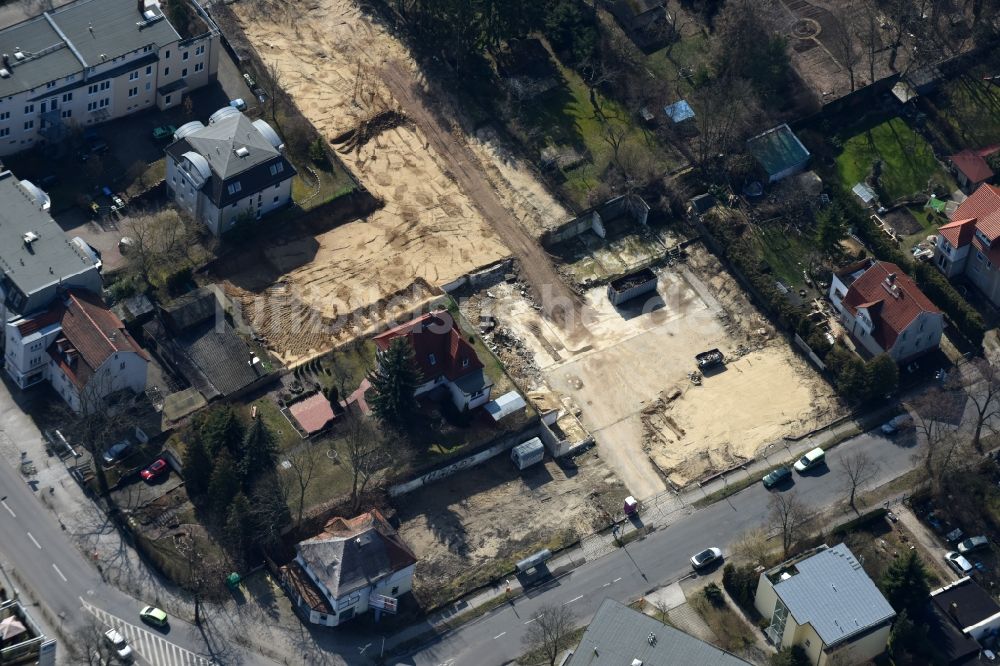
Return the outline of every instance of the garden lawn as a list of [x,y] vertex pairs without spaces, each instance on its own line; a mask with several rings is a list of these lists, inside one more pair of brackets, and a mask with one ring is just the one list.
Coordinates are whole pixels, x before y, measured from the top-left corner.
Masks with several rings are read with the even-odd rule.
[[856,183],[864,181],[870,174],[876,161],[881,160],[881,194],[886,205],[902,198],[907,198],[927,191],[928,181],[932,179],[943,184],[951,192],[956,186],[952,178],[937,161],[929,144],[901,119],[896,117],[869,128],[847,139],[844,143],[842,152],[836,159],[836,171],[843,189],[848,192]]
[[961,77],[948,82],[942,90],[931,98],[943,118],[964,144],[964,148],[982,148],[1000,142],[1000,86],[995,84],[965,77]]
[[803,268],[809,265],[808,259],[809,254],[816,251],[812,246],[813,239],[792,229],[786,230],[785,225],[772,223],[759,226],[760,233],[755,235],[755,242],[763,259],[771,268],[775,276],[788,286],[799,288],[804,286]]
[[626,151],[629,145],[648,154],[658,171],[667,171],[678,163],[677,158],[637,124],[637,120],[624,107],[596,92],[593,96],[600,113],[592,102],[589,89],[576,72],[557,63],[563,78],[563,84],[535,98],[521,107],[519,121],[529,136],[539,138],[534,140],[539,151],[548,146],[571,147],[586,158],[583,163],[565,171],[565,192],[579,208],[589,207],[588,195],[600,182],[615,153],[607,137],[610,131],[623,133],[620,151]]

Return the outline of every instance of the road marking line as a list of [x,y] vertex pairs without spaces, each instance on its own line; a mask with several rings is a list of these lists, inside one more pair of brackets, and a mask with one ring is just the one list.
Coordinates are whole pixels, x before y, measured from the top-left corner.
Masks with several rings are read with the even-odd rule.
[[615,583],[618,582],[623,579],[620,577],[615,579],[611,582]]
[[68,580],[55,564],[53,562],[52,566],[55,571],[61,577],[64,582],[68,582]]
[[508,632],[503,632],[494,637],[494,640],[498,639],[507,633]]
[[33,536],[30,532],[27,532],[27,536],[38,549],[42,549],[42,548],[38,541]]
[[606,583],[601,586],[603,587],[607,587],[611,585],[610,581],[609,583]]
[[561,605],[567,605],[576,601],[583,598],[583,595],[580,595],[576,597],[575,598],[568,601]]
[[7,504],[5,501],[1,501],[3,502],[0,502],[3,506],[9,513],[12,517],[16,518],[16,514],[13,511]]

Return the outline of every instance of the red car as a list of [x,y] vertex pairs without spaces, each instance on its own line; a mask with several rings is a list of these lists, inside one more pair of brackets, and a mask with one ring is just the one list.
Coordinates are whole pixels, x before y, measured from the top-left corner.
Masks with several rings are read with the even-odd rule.
[[159,458],[146,468],[141,471],[140,474],[141,478],[147,481],[151,481],[168,472],[168,462],[163,458]]

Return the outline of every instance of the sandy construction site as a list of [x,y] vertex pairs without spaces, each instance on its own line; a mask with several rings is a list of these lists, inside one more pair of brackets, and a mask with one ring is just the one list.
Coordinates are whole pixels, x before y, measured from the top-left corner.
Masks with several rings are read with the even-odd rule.
[[[351,0],[317,0],[301,3],[270,4],[265,1],[232,5],[245,33],[264,62],[280,71],[280,83],[322,135],[332,141],[344,163],[385,206],[365,219],[337,227],[318,236],[295,240],[265,251],[273,271],[271,284],[261,284],[248,274],[261,272],[257,265],[229,280],[229,291],[241,300],[272,349],[287,363],[295,364],[357,333],[364,325],[350,326],[333,335],[302,331],[296,324],[304,319],[323,322],[328,329],[331,321],[389,298],[400,312],[418,304],[425,295],[423,286],[437,287],[510,255],[510,233],[498,234],[496,224],[513,224],[536,231],[567,216],[525,166],[491,143],[489,134],[469,139],[458,129],[442,138],[439,124],[427,117],[416,117],[427,108],[414,100],[420,77],[410,56],[398,40],[364,15]],[[463,157],[474,156],[476,174],[457,167],[449,146],[461,142]],[[271,316],[277,309],[267,301],[296,304],[283,309],[294,316]],[[486,222],[484,209],[503,222]]]
[[[640,305],[620,311],[611,306],[603,287],[586,292],[589,336],[583,344],[570,342],[570,337],[545,320],[514,290],[502,284],[489,289],[494,298],[477,297],[470,305],[491,308],[501,327],[520,340],[531,359],[527,369],[512,358],[507,370],[517,373],[530,385],[543,384],[567,398],[571,406],[579,409],[581,421],[594,435],[601,456],[637,497],[644,498],[665,490],[668,482],[677,488],[755,456],[764,446],[785,436],[806,432],[835,418],[839,403],[832,389],[773,330],[769,323],[752,307],[731,276],[704,249],[692,245],[688,261],[661,270],[657,296],[642,313]],[[727,355],[727,364],[695,385],[687,374],[696,369],[695,354],[717,347]],[[506,362],[510,356],[499,343],[500,355]]]
[[492,577],[508,573],[516,561],[546,546],[553,549],[566,545],[607,526],[613,516],[620,516],[626,490],[594,452],[590,451],[558,464],[550,459],[521,471],[516,470],[507,455],[501,455],[482,465],[462,472],[442,482],[397,498],[395,502],[400,520],[400,535],[418,556],[415,578],[415,592],[423,604],[430,605],[459,596],[462,592],[488,583]]

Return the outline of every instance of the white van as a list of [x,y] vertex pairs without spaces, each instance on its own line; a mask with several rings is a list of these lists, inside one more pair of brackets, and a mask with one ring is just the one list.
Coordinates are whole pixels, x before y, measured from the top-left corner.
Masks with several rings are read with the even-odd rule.
[[824,463],[825,459],[825,451],[821,448],[817,447],[807,453],[794,464],[794,469],[801,473],[814,468]]

